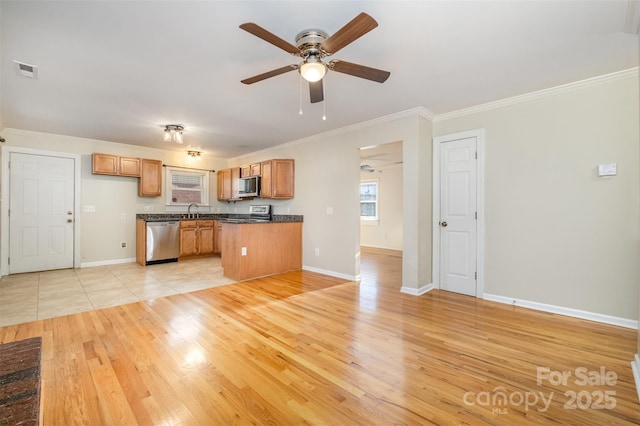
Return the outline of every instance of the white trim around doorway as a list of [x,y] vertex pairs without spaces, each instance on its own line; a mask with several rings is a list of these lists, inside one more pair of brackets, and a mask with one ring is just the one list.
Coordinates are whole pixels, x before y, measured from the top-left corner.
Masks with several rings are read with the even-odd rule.
[[80,242],[81,240],[80,232],[81,228],[80,219],[80,204],[81,196],[80,192],[81,184],[81,155],[77,154],[24,148],[3,145],[2,148],[2,165],[0,193],[2,202],[0,208],[0,276],[9,275],[9,269],[8,259],[9,255],[9,192],[10,184],[9,180],[10,174],[9,164],[11,153],[19,153],[54,157],[69,158],[74,160],[74,208],[76,213],[74,223],[74,258],[73,263],[75,268],[81,268]]
[[476,181],[477,187],[477,238],[476,242],[477,264],[477,278],[476,297],[482,298],[484,294],[484,241],[485,237],[484,218],[484,169],[485,147],[485,129],[477,129],[459,133],[435,137],[433,141],[433,208],[432,215],[433,219],[432,230],[432,281],[434,288],[440,289],[440,273],[439,269],[440,251],[440,144],[456,140],[476,137],[477,163],[477,177]]

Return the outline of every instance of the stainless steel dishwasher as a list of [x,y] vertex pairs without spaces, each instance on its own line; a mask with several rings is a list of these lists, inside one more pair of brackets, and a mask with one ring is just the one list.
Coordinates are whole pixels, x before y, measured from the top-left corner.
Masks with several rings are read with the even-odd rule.
[[146,265],[150,264],[177,261],[179,254],[179,221],[161,221],[157,222],[147,222],[146,231]]

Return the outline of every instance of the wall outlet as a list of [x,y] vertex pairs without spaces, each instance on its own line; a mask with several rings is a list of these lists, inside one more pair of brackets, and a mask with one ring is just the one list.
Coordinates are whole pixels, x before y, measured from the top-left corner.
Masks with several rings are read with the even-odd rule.
[[86,212],[96,212],[96,206],[94,205],[84,205],[83,207],[83,211]]
[[247,249],[246,247],[242,247],[241,250],[241,256],[246,256],[247,254]]
[[327,207],[326,209],[326,213],[330,215],[333,214],[333,207]]
[[144,206],[144,212],[152,212],[153,210],[153,206]]
[[126,247],[127,243],[125,242],[121,242],[121,247],[124,248]]
[[319,248],[315,248],[314,252],[315,256],[319,256],[320,254],[320,250]]
[[121,220],[126,220],[126,213],[121,213]]

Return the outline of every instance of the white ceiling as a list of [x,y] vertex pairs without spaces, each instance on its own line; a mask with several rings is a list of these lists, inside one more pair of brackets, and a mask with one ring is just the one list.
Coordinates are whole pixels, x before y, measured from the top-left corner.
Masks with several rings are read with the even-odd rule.
[[[162,124],[185,124],[185,143],[202,147],[208,155],[227,158],[422,106],[438,114],[638,66],[638,34],[624,33],[632,9],[626,1],[245,1],[5,1],[0,2],[1,57],[1,126],[155,147],[168,147],[161,142]],[[303,116],[298,115],[300,103],[300,77],[294,71],[248,86],[239,80],[293,63],[299,59],[238,28],[241,23],[254,22],[293,44],[298,31],[316,27],[332,34],[363,10],[376,19],[380,26],[331,57],[390,71],[391,76],[384,85],[331,71],[325,79],[325,103],[309,104],[306,86],[302,98]],[[14,59],[38,66],[37,81],[15,75]],[[327,120],[321,119],[325,107]]]

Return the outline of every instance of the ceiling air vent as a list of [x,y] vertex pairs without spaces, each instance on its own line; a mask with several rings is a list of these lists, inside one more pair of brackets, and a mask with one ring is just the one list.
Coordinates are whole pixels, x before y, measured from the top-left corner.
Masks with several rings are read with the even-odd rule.
[[14,61],[16,72],[16,74],[24,77],[33,79],[37,79],[37,66],[31,65],[18,61]]

